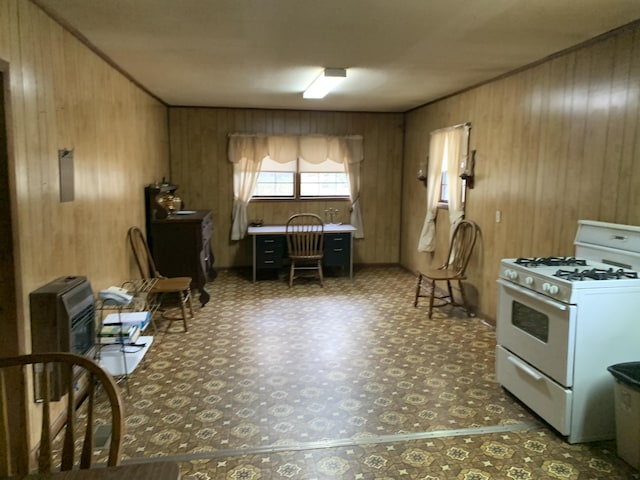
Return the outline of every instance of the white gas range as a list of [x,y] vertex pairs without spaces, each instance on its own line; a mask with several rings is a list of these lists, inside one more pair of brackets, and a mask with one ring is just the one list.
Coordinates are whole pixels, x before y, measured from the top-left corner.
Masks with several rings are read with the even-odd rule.
[[637,273],[640,268],[640,227],[582,220],[578,223],[575,257],[558,257],[502,259],[498,284],[496,373],[500,383],[572,443],[615,438],[614,380],[606,368],[612,364],[640,360],[640,280]]

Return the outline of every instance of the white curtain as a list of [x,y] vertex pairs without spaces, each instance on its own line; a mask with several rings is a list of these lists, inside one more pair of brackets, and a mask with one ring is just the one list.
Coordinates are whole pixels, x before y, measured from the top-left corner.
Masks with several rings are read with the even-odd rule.
[[310,136],[233,134],[229,136],[228,159],[233,165],[233,188],[234,194],[231,239],[236,240],[244,238],[248,226],[247,207],[253,194],[263,159],[268,158],[279,163],[287,163],[299,158],[308,163],[317,164],[330,160],[344,165],[349,178],[351,190],[350,196],[352,205],[351,222],[356,229],[355,238],[363,238],[363,230],[359,202],[360,172],[360,163],[363,159],[362,136],[339,137],[335,136]]
[[228,153],[228,160],[233,163],[233,185],[234,197],[232,211],[232,219],[231,240],[237,240],[244,238],[248,224],[247,213],[247,207],[255,188],[262,161],[268,154],[268,139],[264,136],[234,136],[229,138]]
[[451,233],[462,218],[464,214],[463,191],[463,181],[460,177],[460,165],[468,154],[468,144],[470,124],[464,124],[431,132],[427,178],[427,190],[426,194],[427,210],[418,245],[418,251],[425,252],[433,252],[435,248],[435,221],[438,204],[440,199],[442,171],[446,169],[449,189],[449,211],[450,229]]

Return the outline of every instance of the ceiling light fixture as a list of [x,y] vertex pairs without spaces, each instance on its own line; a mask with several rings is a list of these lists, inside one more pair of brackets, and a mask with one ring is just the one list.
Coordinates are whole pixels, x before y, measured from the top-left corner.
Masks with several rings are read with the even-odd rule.
[[346,78],[346,69],[342,68],[325,68],[321,74],[315,79],[303,94],[303,98],[319,99],[325,96],[342,81]]

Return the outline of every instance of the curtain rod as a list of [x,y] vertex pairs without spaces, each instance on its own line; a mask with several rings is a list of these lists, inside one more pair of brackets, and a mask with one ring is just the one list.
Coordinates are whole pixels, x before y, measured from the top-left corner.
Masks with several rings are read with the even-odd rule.
[[345,135],[323,134],[277,134],[255,133],[229,133],[227,137],[326,137],[331,137],[351,139],[363,139],[362,135],[354,134],[356,135]]
[[439,132],[461,128],[465,127],[470,128],[471,126],[471,122],[466,122],[464,123],[463,123],[451,126],[445,127],[431,131],[430,134],[438,133]]

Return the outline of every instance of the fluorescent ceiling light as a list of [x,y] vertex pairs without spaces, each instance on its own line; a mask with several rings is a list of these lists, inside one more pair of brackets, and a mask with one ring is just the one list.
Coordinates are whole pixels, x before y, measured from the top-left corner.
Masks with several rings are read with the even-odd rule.
[[325,68],[321,74],[315,79],[303,94],[303,98],[319,99],[325,96],[342,81],[346,78],[346,69],[342,68]]

